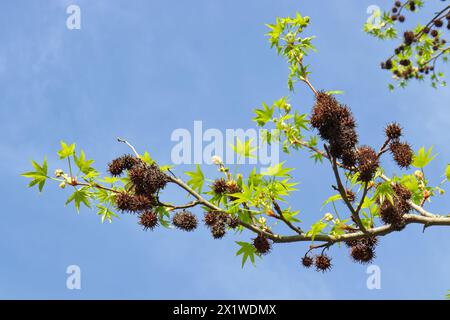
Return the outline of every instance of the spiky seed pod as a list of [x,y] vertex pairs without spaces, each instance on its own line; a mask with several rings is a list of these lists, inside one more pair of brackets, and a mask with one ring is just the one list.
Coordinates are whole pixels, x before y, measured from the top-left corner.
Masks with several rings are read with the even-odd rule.
[[108,168],[109,173],[113,176],[120,176],[125,170],[129,170],[138,162],[137,158],[130,155],[125,155],[113,160],[109,163]]
[[219,221],[213,225],[211,229],[211,232],[214,239],[220,239],[224,237],[226,233],[225,223],[223,221]]
[[141,194],[145,195],[154,194],[165,187],[168,181],[168,178],[166,174],[162,172],[156,164],[149,165],[141,160],[139,163],[134,166],[129,172],[130,180],[134,187],[136,194]]
[[413,42],[415,38],[415,35],[413,31],[405,31],[404,34],[404,43],[407,45],[411,45]]
[[234,229],[238,227],[239,225],[239,219],[237,217],[233,216],[229,216],[227,220],[227,223],[230,228]]
[[430,33],[432,37],[436,37],[434,38],[438,37],[439,34],[437,30],[434,29],[430,31],[432,32]]
[[270,242],[264,235],[260,234],[255,238],[253,240],[253,245],[257,252],[263,255],[267,254],[270,252],[271,248],[271,244]]
[[225,179],[221,178],[215,180],[212,185],[212,189],[214,193],[221,195],[227,192],[227,183]]
[[405,20],[405,16],[401,15],[398,17],[399,22],[403,23]]
[[343,154],[342,152],[342,157],[341,157],[343,165],[347,167],[354,167],[356,164],[357,159],[356,154],[354,150],[344,150]]
[[316,268],[317,271],[320,271],[325,272],[332,268],[331,259],[325,254],[320,254],[315,257],[315,261],[314,261]]
[[392,60],[388,59],[385,63],[385,68],[389,70],[392,69],[393,65]]
[[406,188],[402,185],[398,183],[397,183],[393,185],[393,189],[397,196],[402,200],[406,201],[410,199],[411,199],[412,195],[411,191]]
[[133,206],[133,195],[130,194],[125,192],[121,192],[117,194],[115,198],[116,207],[121,211],[134,211],[132,210]]
[[362,146],[357,149],[357,160],[358,164],[359,180],[365,182],[369,182],[373,177],[379,165],[379,160],[375,151],[371,147],[367,146]]
[[[227,195],[228,194],[240,193],[242,191],[238,184],[233,180],[227,182],[226,191]],[[230,200],[235,200],[236,198],[232,196],[229,196]]]
[[394,14],[391,16],[392,21],[394,21],[398,20],[398,15]]
[[413,158],[413,152],[409,144],[404,142],[395,141],[390,144],[390,150],[397,165],[402,168],[407,168],[411,165]]
[[396,140],[400,138],[402,135],[402,129],[398,123],[394,122],[389,124],[388,124],[386,128],[385,129],[385,133],[387,137],[388,138],[392,140]]
[[351,157],[347,157],[353,150],[358,141],[358,137],[355,130],[356,124],[352,114],[349,108],[340,104],[333,96],[323,92],[319,92],[316,97],[316,101],[312,111],[310,122],[313,128],[317,129],[321,138],[328,141],[330,145],[330,152],[332,156],[341,159],[345,156],[346,162],[351,164]]
[[410,1],[409,3],[409,7],[411,11],[415,11],[416,7],[415,2],[414,1]]
[[156,213],[151,210],[145,210],[139,217],[139,224],[142,225],[145,231],[150,230],[148,229],[153,230],[158,224],[158,217]]
[[303,257],[301,262],[304,267],[308,268],[312,266],[314,262],[313,258],[307,255]]
[[403,66],[409,66],[411,63],[412,62],[408,59],[403,59],[399,61],[399,64]]
[[182,211],[176,213],[173,217],[172,221],[173,225],[174,225],[181,230],[188,231],[192,231],[196,229],[198,224],[196,216],[194,215],[190,212],[186,210],[182,210]]
[[154,199],[141,195],[135,195],[125,192],[119,192],[115,198],[116,206],[120,211],[129,212],[134,212],[141,211],[152,208],[155,204]]
[[203,219],[206,225],[206,226],[211,227],[215,224],[217,220],[216,213],[215,211],[209,211],[204,215],[204,219]]
[[380,206],[380,217],[382,221],[386,224],[390,224],[398,230],[402,228],[404,228],[403,227],[405,223],[403,216],[404,213],[397,207],[388,200],[385,200]]
[[395,6],[397,7],[401,7],[402,5],[401,1],[395,1]]
[[443,26],[443,21],[440,19],[438,19],[434,21],[434,25],[439,28]]
[[374,247],[372,247],[359,244],[357,245],[352,247],[350,253],[352,257],[355,261],[360,263],[365,264],[372,262],[375,256],[375,252],[373,248]]

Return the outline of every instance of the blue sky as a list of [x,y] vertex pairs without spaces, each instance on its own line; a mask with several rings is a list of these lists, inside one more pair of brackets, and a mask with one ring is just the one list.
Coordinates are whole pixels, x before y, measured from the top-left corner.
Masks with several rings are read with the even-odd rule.
[[[29,170],[31,158],[41,161],[46,154],[51,168],[60,168],[56,155],[60,139],[77,143],[103,172],[109,160],[129,150],[114,140],[116,136],[125,136],[140,150],[146,150],[161,163],[170,163],[171,133],[176,128],[192,129],[194,120],[202,120],[205,128],[252,128],[252,108],[288,94],[286,63],[269,48],[264,24],[297,11],[312,18],[310,34],[318,36],[314,43],[320,51],[309,58],[313,73],[311,79],[319,89],[346,91],[340,99],[351,107],[358,121],[361,142],[377,146],[382,143],[382,128],[393,119],[403,124],[409,142],[416,148],[433,145],[439,155],[426,173],[432,181],[438,182],[450,157],[448,129],[450,122],[448,103],[450,95],[448,89],[434,90],[426,84],[412,84],[406,90],[387,91],[389,76],[379,69],[379,62],[395,47],[393,43],[382,43],[362,33],[362,25],[367,18],[366,9],[371,4],[386,6],[389,1],[328,1],[314,2],[278,0],[216,1],[205,0],[189,1],[18,1],[0,4],[0,122],[3,136],[0,140],[2,210],[0,228],[0,298],[129,299],[241,299],[341,299],[442,298],[450,286],[449,232],[444,227],[430,228],[423,234],[420,226],[410,226],[404,231],[381,239],[376,262],[382,271],[381,290],[367,290],[366,285],[366,267],[353,263],[344,247],[331,249],[334,266],[333,272],[321,274],[300,267],[299,260],[307,248],[307,243],[279,245],[255,268],[249,265],[242,270],[234,241],[249,240],[249,234],[229,235],[219,241],[211,239],[207,230],[189,233],[160,229],[153,233],[140,231],[133,216],[124,216],[113,224],[101,224],[94,211],[84,210],[78,215],[73,207],[63,207],[70,190],[61,190],[49,183],[42,194],[26,187],[26,181],[18,175]],[[306,154],[299,153],[289,159],[301,184],[291,204],[301,210],[300,217],[308,224],[325,213],[319,210],[324,199],[332,194],[329,166],[313,164]],[[66,7],[73,3],[80,5],[82,30],[70,30],[65,27]],[[296,94],[290,98],[293,106],[303,112],[310,111],[313,100],[306,88],[297,87]],[[66,289],[66,267],[79,264],[82,274],[82,290]],[[450,207],[448,196],[427,205],[438,213],[447,213]],[[397,170],[387,158],[384,163],[389,174]],[[173,200],[185,201],[184,194],[171,191]],[[175,172],[191,170],[193,166],[180,166]],[[215,174],[214,168],[204,167],[206,173]]]

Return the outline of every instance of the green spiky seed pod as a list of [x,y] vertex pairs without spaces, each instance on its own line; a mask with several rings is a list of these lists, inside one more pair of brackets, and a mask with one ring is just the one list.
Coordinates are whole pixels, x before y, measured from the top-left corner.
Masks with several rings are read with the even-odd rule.
[[145,210],[139,217],[139,221],[138,223],[142,226],[145,231],[149,230],[153,230],[157,225],[158,227],[158,217],[156,213],[151,210]]
[[332,267],[331,260],[330,256],[329,258],[326,254],[320,254],[315,257],[315,262],[314,260],[315,266],[317,271],[325,272],[331,269]]
[[269,253],[271,249],[271,244],[270,242],[264,235],[260,234],[255,238],[253,240],[253,245],[256,251],[260,254],[264,255]]
[[198,224],[196,216],[194,215],[190,212],[186,210],[182,210],[182,211],[176,213],[173,217],[172,222],[174,226],[181,230],[190,232],[196,229]]

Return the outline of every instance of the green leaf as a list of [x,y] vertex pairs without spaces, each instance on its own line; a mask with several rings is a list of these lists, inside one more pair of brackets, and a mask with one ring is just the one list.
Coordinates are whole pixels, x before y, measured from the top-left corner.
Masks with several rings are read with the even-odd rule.
[[311,230],[307,232],[307,235],[312,237],[312,241],[314,241],[315,237],[321,232],[323,231],[323,229],[329,224],[326,222],[322,222],[324,221],[320,220],[318,221],[312,225]]
[[82,172],[85,174],[90,174],[93,170],[95,171],[91,166],[94,161],[95,160],[87,160],[85,156],[85,154],[83,150],[80,151],[80,155],[78,158],[74,153],[74,161],[77,166],[80,170]]
[[448,181],[450,181],[450,164],[448,164],[446,168],[445,174]]
[[269,107],[266,103],[263,103],[263,109],[255,109],[254,111],[256,115],[257,116],[253,118],[253,121],[257,122],[258,126],[264,126],[267,122],[271,120],[274,112],[274,106]]
[[41,166],[33,160],[31,161],[35,171],[28,172],[21,174],[23,176],[27,178],[31,178],[32,180],[29,184],[28,186],[31,187],[37,184],[38,186],[39,192],[41,192],[45,184],[47,177],[48,167],[46,158],[45,157],[42,165],[43,166]]
[[230,145],[236,154],[246,158],[253,158],[257,157],[252,153],[258,148],[254,147],[251,147],[251,143],[254,139],[249,139],[244,142],[244,143],[238,138],[237,137],[236,145]]
[[199,165],[197,163],[196,167],[196,171],[189,172],[185,172],[185,174],[189,176],[191,179],[186,183],[201,194],[202,190],[204,182],[204,175]]
[[113,212],[108,208],[100,205],[97,205],[98,210],[97,214],[101,216],[101,222],[104,223],[106,219],[110,223],[112,223],[113,216],[114,217],[118,218],[118,215]]
[[421,148],[415,156],[414,154],[412,165],[413,166],[417,168],[423,168],[431,162],[437,155],[438,154],[432,155],[431,154],[433,147],[432,145],[425,153],[425,147]]
[[344,91],[340,90],[329,90],[331,91],[327,91],[325,92],[329,95],[341,95],[345,93]]
[[391,182],[385,182],[378,185],[374,193],[374,199],[379,199],[379,203],[383,203],[385,199],[388,199],[392,204],[393,202],[393,197],[394,191],[390,183]]
[[67,205],[73,201],[75,203],[75,207],[78,213],[80,210],[80,204],[82,203],[89,208],[91,208],[89,201],[89,199],[90,195],[88,191],[88,187],[83,187],[78,190],[75,191],[67,200],[65,204]]
[[322,204],[322,208],[323,207],[329,203],[337,201],[342,199],[342,196],[340,194],[336,194],[336,195],[331,196]]
[[145,153],[140,157],[141,159],[142,160],[148,164],[151,165],[155,162],[150,156],[148,152],[146,150]]
[[251,262],[255,267],[255,255],[259,256],[256,251],[256,250],[252,244],[245,242],[236,242],[240,247],[240,249],[236,252],[236,256],[242,255],[242,269],[249,257]]
[[71,144],[69,147],[64,141],[61,141],[61,148],[58,152],[58,154],[60,157],[60,159],[64,159],[69,157],[75,154],[75,144]]
[[292,177],[288,174],[294,169],[292,168],[283,168],[284,161],[268,168],[263,172],[261,174],[265,176],[282,177]]

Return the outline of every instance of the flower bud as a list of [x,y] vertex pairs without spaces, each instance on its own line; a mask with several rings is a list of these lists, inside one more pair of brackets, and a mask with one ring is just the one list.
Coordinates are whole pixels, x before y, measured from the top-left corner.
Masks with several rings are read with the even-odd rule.
[[422,171],[418,170],[417,169],[414,173],[414,175],[415,175],[417,179],[422,180],[424,179],[424,176]]
[[66,184],[66,182],[61,182],[59,185],[60,188],[63,189],[65,188]]
[[212,163],[216,165],[219,165],[223,163],[222,160],[223,159],[219,156],[213,156],[211,159]]
[[55,176],[57,177],[61,177],[64,173],[62,169],[56,169],[54,173]]
[[324,220],[327,221],[332,221],[334,217],[333,216],[331,213],[326,213],[324,216]]

